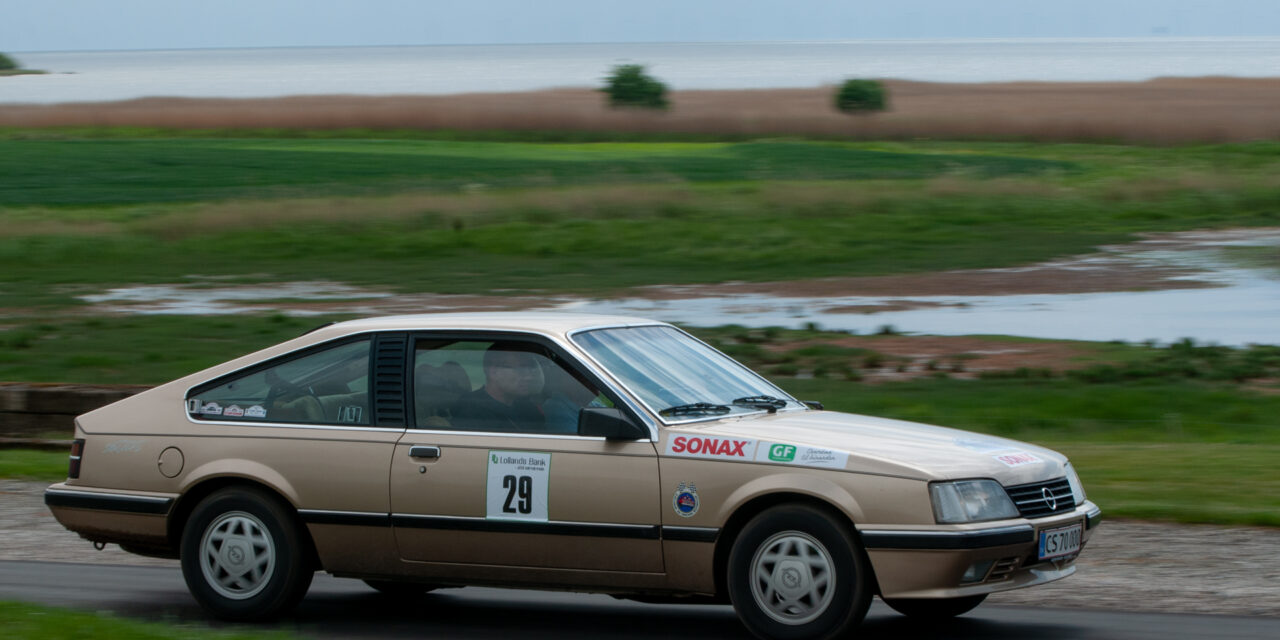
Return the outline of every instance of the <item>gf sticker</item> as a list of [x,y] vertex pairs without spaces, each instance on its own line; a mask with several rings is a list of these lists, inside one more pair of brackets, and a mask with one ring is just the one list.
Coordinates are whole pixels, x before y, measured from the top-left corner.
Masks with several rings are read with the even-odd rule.
[[781,443],[774,443],[766,446],[762,445],[758,451],[756,458],[756,462],[770,462],[803,466],[839,469],[845,468],[848,458],[848,453],[841,451],[825,448]]

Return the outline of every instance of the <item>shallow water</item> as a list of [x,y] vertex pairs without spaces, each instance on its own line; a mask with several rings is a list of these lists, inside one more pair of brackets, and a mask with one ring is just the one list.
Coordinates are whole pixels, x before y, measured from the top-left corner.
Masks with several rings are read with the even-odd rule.
[[1280,37],[1152,38],[868,40],[800,42],[519,45],[241,49],[16,53],[25,68],[47,70],[50,74],[9,77],[0,82],[0,103],[45,103],[119,100],[153,96],[214,97],[269,97],[306,94],[392,95],[522,91],[558,87],[596,87],[614,64],[642,63],[675,90],[812,87],[835,84],[850,76],[947,82],[1060,81],[1137,81],[1164,76],[1207,76],[1270,77],[1280,69]]
[[[1060,339],[1139,342],[1149,340],[1166,343],[1185,338],[1228,345],[1280,344],[1280,281],[1253,277],[1242,271],[1238,280],[1227,287],[1139,292],[981,296],[782,298],[749,295],[677,300],[629,299],[573,302],[558,306],[557,310],[639,316],[700,326],[729,325],[803,327],[810,323],[826,328],[873,334],[886,326],[900,332],[937,335],[995,334]],[[830,312],[831,307],[850,305],[878,305],[905,302],[946,305],[933,307],[865,314]]]
[[[1104,248],[1099,254],[1047,265],[1060,269],[1193,269],[1184,279],[1216,287],[1068,294],[972,295],[930,295],[788,297],[759,294],[713,295],[672,299],[508,298],[419,294],[396,295],[336,283],[301,282],[254,286],[156,285],[119,288],[82,298],[104,312],[147,314],[228,314],[277,310],[292,314],[351,313],[363,315],[517,308],[628,315],[701,326],[732,324],[799,328],[812,323],[823,328],[872,333],[890,325],[898,332],[940,335],[996,334],[1059,339],[1173,342],[1185,338],[1226,345],[1280,344],[1280,271],[1239,266],[1225,250],[1234,247],[1260,247],[1280,255],[1280,228],[1161,235],[1135,244]],[[849,308],[900,308],[859,314]]]
[[[873,334],[888,326],[899,332],[939,335],[994,334],[1059,339],[1170,343],[1184,338],[1227,345],[1280,344],[1280,273],[1274,269],[1241,267],[1223,250],[1233,247],[1262,247],[1280,252],[1280,229],[1169,234],[1132,245],[1105,248],[1102,253],[1052,265],[1076,269],[1119,268],[1123,264],[1141,269],[1194,268],[1196,272],[1181,279],[1213,283],[1215,287],[1069,294],[1038,294],[975,296],[908,296],[788,297],[741,295],[673,300],[638,299],[576,301],[558,306],[559,310],[632,315],[702,326],[730,325],[802,327],[810,323],[826,328]],[[848,312],[849,307],[885,307],[917,307],[868,313]]]

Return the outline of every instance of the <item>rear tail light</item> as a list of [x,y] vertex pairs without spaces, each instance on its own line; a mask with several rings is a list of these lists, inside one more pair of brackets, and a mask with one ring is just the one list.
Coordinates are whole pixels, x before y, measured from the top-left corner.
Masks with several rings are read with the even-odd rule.
[[74,439],[72,446],[69,461],[68,478],[75,479],[79,477],[80,473],[85,441],[84,439]]

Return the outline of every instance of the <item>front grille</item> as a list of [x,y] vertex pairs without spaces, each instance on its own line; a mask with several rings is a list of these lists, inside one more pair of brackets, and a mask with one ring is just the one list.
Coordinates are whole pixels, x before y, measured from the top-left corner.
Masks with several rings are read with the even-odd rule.
[[[1007,487],[1006,491],[1023,517],[1030,518],[1044,517],[1073,510],[1076,506],[1068,481],[1065,477],[1050,481]],[[1046,491],[1051,495],[1053,499],[1046,499]]]
[[998,560],[993,566],[988,574],[987,581],[990,582],[1008,579],[1021,563],[1021,558],[1017,557],[1011,557]]

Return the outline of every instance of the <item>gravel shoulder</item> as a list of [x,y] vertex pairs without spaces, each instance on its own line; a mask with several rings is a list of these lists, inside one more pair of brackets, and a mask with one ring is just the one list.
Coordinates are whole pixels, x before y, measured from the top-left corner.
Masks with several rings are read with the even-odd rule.
[[[1065,580],[1036,588],[995,594],[987,601],[993,603],[1127,611],[1280,616],[1280,538],[1280,529],[1104,520],[1082,554],[1077,574]],[[50,561],[178,567],[177,561],[146,558],[124,552],[113,544],[98,552],[90,543],[60,526],[42,502],[46,483],[0,480],[0,555],[0,560]]]

